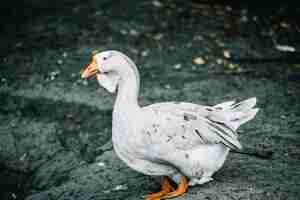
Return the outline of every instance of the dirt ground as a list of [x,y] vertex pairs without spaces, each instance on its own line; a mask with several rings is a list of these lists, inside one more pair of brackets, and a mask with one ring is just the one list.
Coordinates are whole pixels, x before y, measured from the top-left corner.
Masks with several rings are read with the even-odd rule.
[[21,1],[20,7],[6,6],[1,27],[0,40],[1,44],[0,101],[0,199],[15,200],[101,200],[118,199],[139,200],[144,195],[159,189],[159,178],[142,175],[130,169],[116,157],[111,142],[111,115],[114,98],[92,80],[85,81],[80,79],[80,71],[87,63],[93,50],[117,49],[124,52],[137,63],[141,76],[141,88],[140,101],[142,105],[169,100],[184,101],[210,105],[234,99],[239,100],[255,96],[261,109],[256,118],[239,129],[240,139],[246,150],[263,152],[267,152],[269,156],[265,158],[234,153],[230,155],[224,166],[214,177],[214,181],[204,185],[190,188],[188,193],[176,199],[189,200],[204,199],[208,200],[227,199],[241,200],[246,199],[300,199],[300,58],[299,54],[300,42],[299,9],[286,5],[274,5],[267,9],[255,4],[228,5],[224,3],[214,4],[205,4],[200,1],[180,1],[173,0],[157,1],[103,1],[95,0],[81,1],[77,0],[45,1]]

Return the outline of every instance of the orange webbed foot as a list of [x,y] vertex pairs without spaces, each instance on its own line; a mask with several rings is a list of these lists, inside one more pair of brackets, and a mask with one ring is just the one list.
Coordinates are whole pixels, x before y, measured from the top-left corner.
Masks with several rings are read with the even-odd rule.
[[164,197],[164,195],[169,193],[175,191],[175,188],[172,186],[168,177],[163,177],[163,179],[161,183],[161,191],[159,191],[159,192],[148,195],[146,195],[145,200],[160,200],[163,195]]
[[182,176],[181,179],[180,183],[178,187],[175,191],[171,192],[168,193],[161,196],[160,199],[167,199],[176,197],[180,196],[186,192],[188,188],[188,179],[184,176]]

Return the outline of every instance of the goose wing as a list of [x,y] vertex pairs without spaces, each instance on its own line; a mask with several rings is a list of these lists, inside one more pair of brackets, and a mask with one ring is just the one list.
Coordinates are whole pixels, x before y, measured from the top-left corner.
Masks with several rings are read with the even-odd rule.
[[196,148],[200,145],[205,145],[221,143],[232,149],[242,149],[241,145],[238,140],[237,134],[233,128],[229,124],[220,112],[219,110],[212,107],[188,103],[157,103],[143,108],[151,117],[148,118],[147,125],[145,126],[143,131],[147,134],[151,143],[156,144],[169,146],[178,149],[187,150]]

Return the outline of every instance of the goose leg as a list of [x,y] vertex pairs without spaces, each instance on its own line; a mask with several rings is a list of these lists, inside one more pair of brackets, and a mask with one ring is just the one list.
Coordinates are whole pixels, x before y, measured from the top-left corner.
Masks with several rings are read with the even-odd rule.
[[171,192],[175,190],[173,186],[171,184],[168,177],[163,177],[163,179],[161,183],[161,191],[159,192],[148,195],[146,195],[145,200],[160,200],[160,196],[161,198],[162,196]]
[[181,179],[180,183],[178,187],[175,191],[171,192],[168,193],[164,195],[157,199],[164,199],[173,198],[179,196],[183,194],[187,191],[188,187],[188,179],[184,176],[182,176]]

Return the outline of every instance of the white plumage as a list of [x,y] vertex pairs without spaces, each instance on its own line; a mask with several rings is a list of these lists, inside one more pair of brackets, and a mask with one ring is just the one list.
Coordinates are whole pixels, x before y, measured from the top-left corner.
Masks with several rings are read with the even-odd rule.
[[[178,177],[183,176],[188,177],[189,185],[202,184],[211,180],[212,174],[221,168],[227,156],[230,149],[242,149],[236,131],[239,126],[254,118],[259,109],[254,107],[256,103],[256,98],[251,98],[238,103],[231,101],[212,106],[203,106],[190,103],[180,102],[173,102],[157,103],[144,107],[140,107],[137,100],[139,87],[139,75],[135,64],[125,55],[117,51],[106,51],[93,56],[93,60],[82,76],[87,77],[97,73],[97,78],[100,84],[111,92],[115,92],[117,87],[117,98],[115,103],[113,112],[112,137],[114,148],[118,156],[130,167],[142,173],[149,175],[158,175],[167,176],[178,182]],[[169,198],[170,196],[153,196],[149,195],[148,200],[152,199]],[[90,70],[96,67],[96,70]]]

